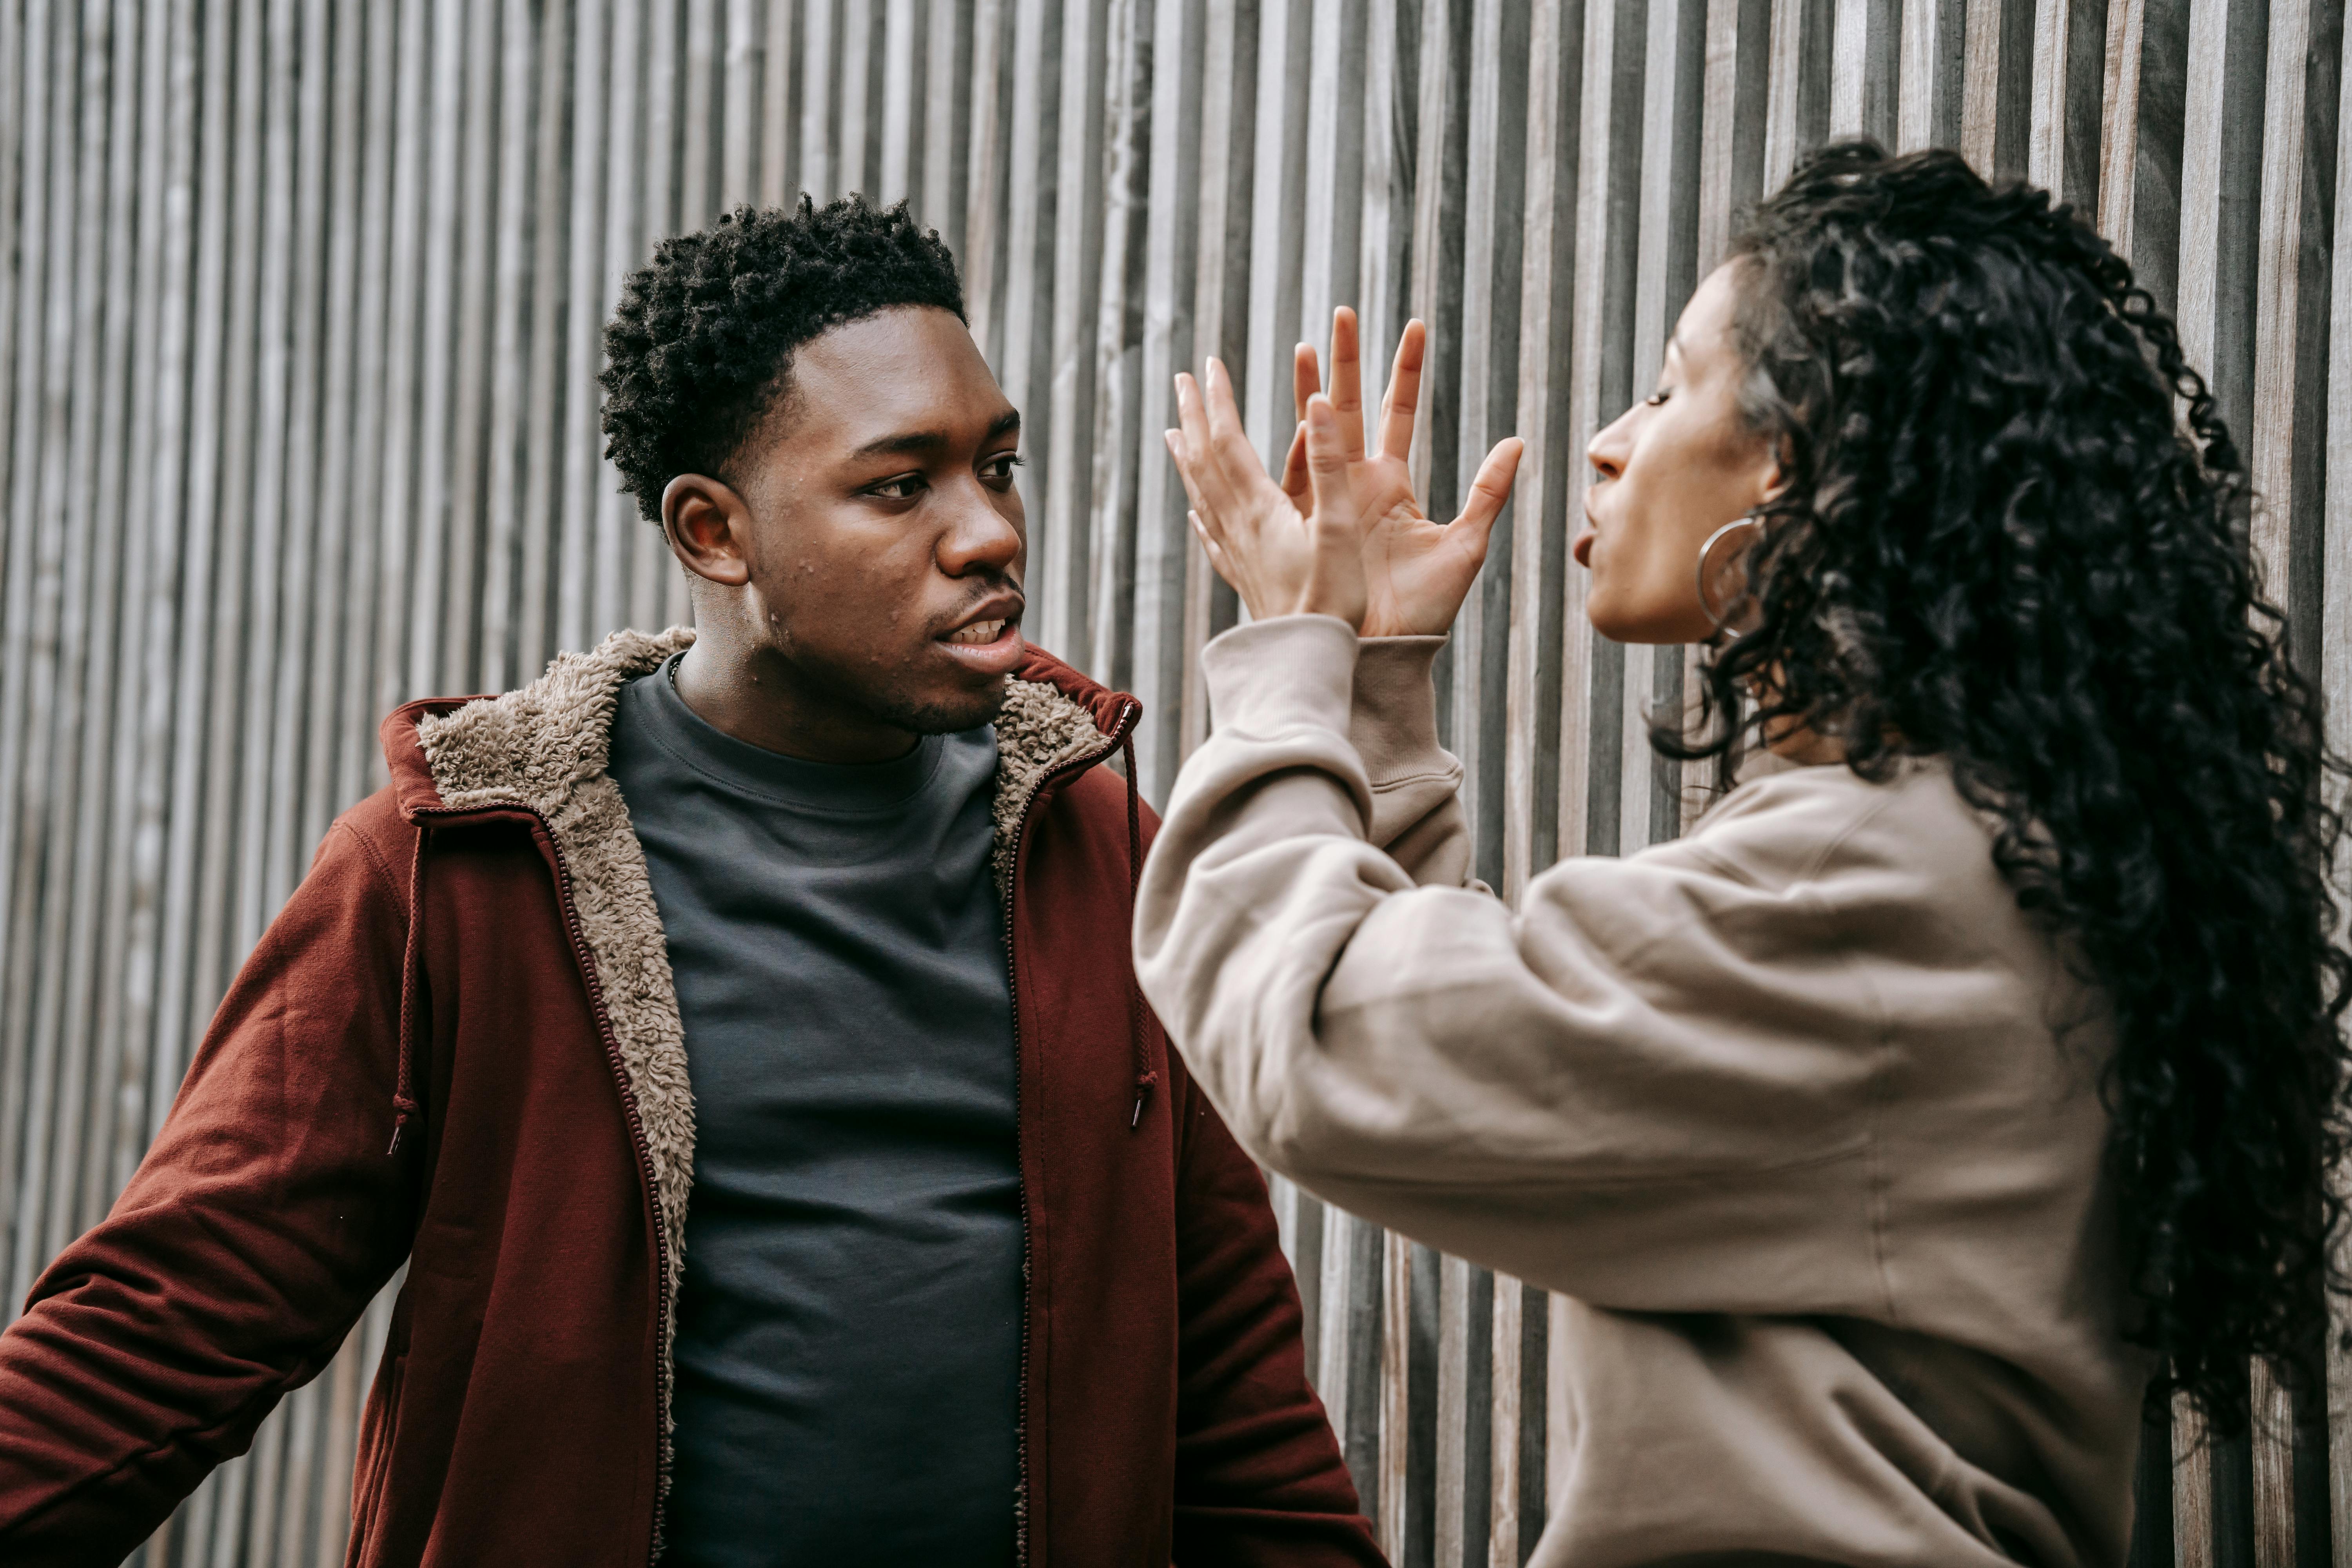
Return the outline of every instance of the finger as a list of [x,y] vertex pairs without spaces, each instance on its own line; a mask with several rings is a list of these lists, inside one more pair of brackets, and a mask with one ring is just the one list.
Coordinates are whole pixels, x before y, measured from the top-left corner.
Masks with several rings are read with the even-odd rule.
[[1345,306],[1335,309],[1332,331],[1330,402],[1336,415],[1338,432],[1349,460],[1360,460],[1364,453],[1360,342],[1355,313]]
[[1302,416],[1286,458],[1281,481],[1282,489],[1296,500],[1303,498],[1307,494],[1308,479],[1307,462],[1307,426]]
[[1313,518],[1319,531],[1333,529],[1353,531],[1352,500],[1348,481],[1349,458],[1336,406],[1331,399],[1319,395],[1310,400],[1306,432],[1307,458],[1313,498]]
[[1237,499],[1263,487],[1272,487],[1263,463],[1244,430],[1229,373],[1221,361],[1213,358],[1208,362],[1207,384],[1202,392],[1205,402],[1211,460],[1217,466],[1223,484]]
[[1464,510],[1446,531],[1449,540],[1472,552],[1475,559],[1483,561],[1494,524],[1508,497],[1524,448],[1519,438],[1513,437],[1497,443],[1481,465],[1466,496]]
[[1206,556],[1222,577],[1226,574],[1227,558],[1221,540],[1213,534],[1197,511],[1188,512],[1188,521]]
[[1307,401],[1321,390],[1316,352],[1312,344],[1302,342],[1296,345],[1294,355],[1294,385],[1295,416],[1303,429]]
[[1220,460],[1213,439],[1210,415],[1200,386],[1189,374],[1180,373],[1175,379],[1182,451],[1179,458],[1179,472],[1185,481],[1188,496],[1203,515],[1220,520],[1234,509],[1239,499]]
[[1426,327],[1421,320],[1409,321],[1399,341],[1389,385],[1382,405],[1380,438],[1380,455],[1402,461],[1409,461],[1417,409],[1417,402],[1425,358]]
[[1163,433],[1171,455],[1189,500],[1197,512],[1202,503],[1186,448],[1182,431],[1171,429]]

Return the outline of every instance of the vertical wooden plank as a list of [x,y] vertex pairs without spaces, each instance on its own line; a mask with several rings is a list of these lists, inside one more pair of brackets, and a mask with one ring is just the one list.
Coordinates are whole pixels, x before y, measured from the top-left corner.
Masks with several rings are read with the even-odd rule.
[[840,55],[835,88],[838,95],[838,113],[834,132],[836,139],[835,175],[839,195],[860,194],[872,200],[877,191],[876,178],[879,142],[875,122],[880,108],[874,72],[881,61],[876,47],[878,0],[842,0],[838,18]]
[[2252,1480],[2253,1524],[2252,1560],[2256,1568],[2294,1568],[2296,1563],[2292,1449],[2294,1415],[2291,1400],[2266,1363],[2257,1361],[2252,1368]]
[[[2324,589],[2319,669],[2331,741],[2339,751],[2352,746],[2352,399],[2345,391],[2352,388],[2352,69],[2339,69],[2326,370],[2328,395],[2323,403],[2325,426],[2322,574]],[[2325,1363],[2333,1568],[2352,1568],[2352,1303],[2331,1294]],[[2338,1270],[2352,1267],[2352,1243],[2340,1234],[2336,1242]],[[2348,867],[2337,866],[2339,889]]]
[[541,35],[532,189],[530,310],[525,476],[520,514],[516,617],[510,685],[541,669],[558,646],[557,552],[566,532],[562,514],[569,503],[574,464],[570,444],[579,400],[561,396],[577,352],[574,289],[583,259],[572,252],[583,203],[574,186],[580,174],[566,154],[576,106],[577,54],[583,31],[601,27],[601,18],[593,4],[559,19]]
[[[646,34],[648,6],[666,8],[675,0],[611,0],[611,33],[606,86],[603,267],[593,299],[599,342],[591,363],[601,367],[601,330],[619,295],[622,279],[645,259],[644,237],[653,219],[646,205],[647,171],[668,149],[656,147],[645,121],[646,84],[665,80],[667,73],[652,69],[652,56],[663,47]],[[591,646],[631,619],[629,565],[640,521],[635,500],[621,493],[610,465],[601,460],[601,431],[593,468],[594,504],[583,646]],[[575,382],[593,417],[598,397],[584,391],[593,384],[594,370]]]
[[[801,69],[800,183],[805,193],[821,205],[841,194],[835,160],[838,147],[835,117],[839,42],[836,30],[839,7],[850,0],[797,0],[803,28],[799,61]],[[982,0],[982,5],[997,5],[1002,0]]]
[[[1525,445],[1515,491],[1506,732],[1502,889],[1515,906],[1529,879],[1560,854],[1562,785],[1570,747],[1582,742],[1561,723],[1565,677],[1561,656],[1565,630],[1582,621],[1584,574],[1569,566],[1566,551],[1572,526],[1567,501],[1585,467],[1570,416],[1570,337],[1576,275],[1581,37],[1586,11],[1581,0],[1535,8],[1530,33],[1517,425]],[[1498,1466],[1507,1445],[1498,1424],[1495,1447]],[[1498,1400],[1512,1399],[1497,1363]]]
[[1160,434],[1175,424],[1171,376],[1180,368],[1198,369],[1191,317],[1195,288],[1199,131],[1203,0],[1161,0],[1154,6],[1150,194],[1141,391],[1144,456],[1139,474],[1133,599],[1134,646],[1130,687],[1142,703],[1145,718],[1136,734],[1135,755],[1141,789],[1153,801],[1165,800],[1179,759],[1182,659],[1183,562],[1192,544],[1182,494]]
[[2033,29],[2026,178],[2086,212],[2096,211],[2101,165],[2095,140],[2099,134],[2107,0],[2036,0]]
[[[719,184],[715,209],[727,212],[746,205],[762,205],[761,177],[764,171],[761,151],[762,112],[766,85],[766,54],[760,0],[725,0],[722,104],[719,118]],[[777,119],[763,121],[772,137]]]
[[1251,277],[1248,374],[1242,414],[1252,440],[1269,468],[1282,461],[1296,429],[1290,380],[1292,346],[1300,340],[1307,133],[1306,96],[1290,89],[1304,72],[1311,35],[1310,0],[1261,0],[1251,233]]
[[1042,418],[1035,418],[1041,446],[1057,457],[1027,488],[1041,501],[1038,533],[1030,542],[1030,602],[1034,638],[1065,658],[1081,661],[1091,650],[1091,496],[1094,492],[1094,389],[1096,385],[1096,335],[1103,279],[1103,195],[1108,165],[1102,150],[1106,33],[1111,12],[1105,0],[1072,0],[1063,9],[1058,80],[1058,135],[1054,142],[1054,224],[1049,239],[1051,311],[1042,326],[1046,348]]
[[71,268],[57,273],[48,340],[66,351],[62,365],[46,373],[45,398],[64,402],[45,422],[64,442],[45,451],[43,522],[61,529],[62,562],[51,677],[56,690],[46,759],[35,750],[27,761],[48,773],[49,805],[37,922],[34,1044],[35,1061],[55,1058],[50,1117],[46,1251],[61,1248],[79,1230],[78,1184],[89,1117],[88,989],[100,883],[96,873],[111,691],[112,605],[121,548],[98,498],[101,426],[110,421],[104,363],[104,276],[117,47],[110,0],[84,0],[71,97]]
[[1960,118],[1960,150],[1972,164],[1988,176],[2025,173],[2032,78],[2030,58],[2034,0],[1966,0],[1964,85]]
[[1897,151],[1908,151],[1932,145],[1952,145],[1958,142],[1962,63],[1965,58],[1965,5],[1962,0],[1903,0],[1895,139]]
[[[525,0],[501,0],[497,25],[499,70],[496,184],[499,197],[491,233],[494,314],[490,333],[486,420],[478,639],[471,689],[496,691],[509,689],[524,661],[516,646],[521,540],[535,433],[529,395],[540,342],[534,331],[534,232],[542,233],[548,190],[533,182],[538,84],[542,55],[534,10]],[[551,312],[545,317],[550,339],[556,335]]]
[[[1152,95],[1148,0],[1111,0],[1105,44],[1108,82],[1104,110],[1106,177],[1096,342],[1096,392],[1089,528],[1091,647],[1086,650],[1088,668],[1107,683],[1122,689],[1132,682],[1132,622],[1123,611],[1134,593],[1135,525],[1140,504],[1140,477],[1145,466],[1165,460],[1164,450],[1153,450],[1143,416],[1147,392],[1142,381],[1150,237],[1147,216],[1150,174],[1150,121]],[[1301,1262],[1301,1298],[1312,1296],[1318,1275]],[[1310,1368],[1316,1320],[1311,1304],[1307,1310]],[[1320,1226],[1311,1211],[1307,1225]]]
[[1360,104],[1367,36],[1360,16],[1339,0],[1314,0],[1312,45],[1303,83],[1294,79],[1293,91],[1303,88],[1307,100],[1307,151],[1299,328],[1303,340],[1327,345],[1333,308],[1354,301],[1360,210],[1354,194],[1361,189],[1362,124],[1354,110]]
[[733,70],[722,70],[719,0],[685,0],[682,79],[676,94],[676,114],[678,126],[676,202],[666,225],[649,226],[649,238],[663,232],[691,232],[708,226],[721,210],[719,188],[725,167],[723,136]]
[[969,318],[975,341],[992,364],[999,363],[1003,310],[1002,297],[1006,264],[1006,167],[1009,155],[1012,81],[1011,38],[1015,0],[975,0],[973,30],[969,168],[961,258]]
[[1868,136],[1886,145],[1897,139],[1896,98],[1903,26],[1903,0],[1835,0],[1829,124],[1832,136]]
[[2109,0],[2102,101],[2098,228],[2128,260],[2131,256],[2139,102],[2140,60],[2145,39],[2147,0]]
[[77,29],[68,14],[27,29],[27,112],[42,117],[26,142],[38,144],[43,167],[30,168],[34,147],[27,145],[23,228],[28,251],[23,268],[8,577],[8,670],[0,671],[0,812],[12,858],[0,862],[0,904],[10,945],[0,953],[5,992],[0,994],[0,1067],[13,1097],[0,1131],[0,1167],[14,1178],[12,1300],[19,1300],[41,1254],[55,1079],[54,1054],[37,1047],[34,1017],[42,874],[47,867],[52,790],[49,737],[55,720],[56,653],[64,598],[65,475],[73,276]]
[[[126,588],[124,616],[139,618],[138,657],[122,659],[125,776],[118,777],[116,845],[109,868],[115,888],[106,943],[111,958],[100,1001],[100,1036],[118,1066],[110,1086],[114,1112],[104,1152],[108,1163],[94,1184],[110,1194],[120,1191],[147,1141],[147,1066],[152,1037],[156,920],[171,726],[171,659],[175,636],[180,467],[184,432],[193,102],[184,71],[174,68],[186,53],[184,2],[145,6],[140,106],[133,396],[125,477],[129,504],[145,523],[133,544],[141,558]],[[11,1173],[0,1163],[0,1194],[7,1191]]]
[[1393,1563],[1407,1563],[1412,1556],[1409,1542],[1414,1501],[1410,1482],[1409,1445],[1412,1342],[1415,1302],[1412,1274],[1413,1247],[1408,1239],[1393,1232],[1381,1232],[1381,1314],[1378,1394],[1379,1419],[1377,1506],[1373,1518],[1380,1543]]
[[[504,135],[515,122],[501,113],[500,9],[492,4],[466,6],[464,143],[458,194],[457,258],[458,284],[451,369],[453,386],[446,566],[428,590],[442,601],[435,685],[462,693],[481,689],[485,529],[494,447],[507,447],[492,431],[493,377],[508,374],[514,361],[492,358],[490,350],[507,319],[497,312],[511,295],[502,274],[504,211],[523,209],[529,188],[519,179],[499,204],[502,163],[521,166],[520,137]],[[520,75],[527,94],[529,52],[525,54]]]
[[[1248,385],[1247,307],[1250,265],[1249,248],[1254,167],[1246,154],[1255,141],[1255,84],[1257,23],[1255,0],[1209,0],[1204,17],[1201,155],[1193,304],[1195,357],[1223,360],[1237,387]],[[1197,541],[1186,540],[1183,567],[1183,658],[1177,742],[1181,758],[1207,735],[1209,716],[1197,654],[1208,639],[1235,620],[1235,595],[1213,572]]]
[[[632,145],[640,158],[640,182],[633,209],[618,204],[610,213],[613,270],[601,310],[608,320],[626,275],[650,259],[656,243],[688,226],[684,216],[683,157],[696,115],[682,97],[685,9],[696,0],[639,0],[637,25],[643,41],[630,74],[640,65]],[[668,552],[631,497],[621,494],[618,473],[608,465],[604,471],[599,518],[600,637],[624,626],[655,629],[666,625],[665,601],[680,578],[669,569]]]
[[952,250],[961,255],[963,241],[962,215],[970,167],[968,139],[971,129],[971,52],[973,7],[958,0],[930,0],[925,58],[926,87],[925,143],[922,153],[922,188],[917,207],[924,222],[934,226]]
[[1769,43],[1769,86],[1767,106],[1764,186],[1770,191],[1784,183],[1801,153],[1819,143],[1828,132],[1829,96],[1829,47],[1832,26],[1829,0],[1776,0],[1772,6]]
[[[1007,398],[1024,415],[1024,488],[1041,495],[1053,466],[1049,407],[1045,395],[1051,353],[1053,258],[1058,129],[1061,28],[1060,6],[1048,0],[1013,0],[1012,91],[1004,271],[998,293],[1002,302],[1003,337],[992,361]],[[1040,557],[1034,531],[1043,516],[1032,521],[1032,569]]]
[[[1629,381],[1612,403],[1625,403],[1654,383],[1671,326],[1696,283],[1699,138],[1706,8],[1703,0],[1651,0],[1645,51],[1637,246]],[[1675,649],[1630,646],[1623,649],[1619,852],[1627,853],[1680,832],[1682,765],[1654,753],[1649,738],[1652,716],[1679,710],[1683,691],[1683,656]]]
[[[608,170],[604,153],[608,133],[606,65],[609,30],[608,0],[584,0],[578,9],[573,39],[572,144],[578,151],[570,167],[571,195],[564,386],[568,395],[593,385],[600,367],[604,236],[604,213]],[[592,646],[593,528],[601,501],[601,449],[596,403],[593,396],[570,395],[563,399],[565,480],[553,559],[555,607],[552,623],[557,648],[580,649]]]
[[919,192],[927,102],[919,91],[924,80],[924,48],[928,30],[920,24],[926,8],[921,0],[887,0],[882,76],[881,137],[877,189],[880,201],[886,205],[910,198]]
[[764,207],[793,207],[802,191],[800,149],[800,0],[761,0],[766,44],[760,66],[760,204]]
[[[1055,195],[1050,250],[1050,317],[1047,327],[1042,448],[1054,456],[1050,466],[1029,484],[1030,494],[1042,498],[1042,540],[1032,537],[1029,599],[1037,615],[1035,634],[1045,646],[1074,660],[1087,658],[1091,648],[1091,495],[1096,455],[1086,447],[1095,426],[1097,317],[1101,287],[1106,163],[1102,155],[1107,31],[1110,9],[1105,0],[1070,0],[1063,11],[1054,181]],[[1204,171],[1221,171],[1225,161],[1218,151],[1203,158]],[[1213,138],[1217,126],[1204,121]]]

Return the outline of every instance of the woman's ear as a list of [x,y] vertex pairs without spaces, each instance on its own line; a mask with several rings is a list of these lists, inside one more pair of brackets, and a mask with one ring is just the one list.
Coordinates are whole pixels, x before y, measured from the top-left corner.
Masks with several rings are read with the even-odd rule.
[[741,497],[723,481],[703,475],[684,474],[674,477],[666,487],[662,500],[662,525],[673,552],[689,573],[725,586],[741,586],[749,581],[748,539],[749,510]]

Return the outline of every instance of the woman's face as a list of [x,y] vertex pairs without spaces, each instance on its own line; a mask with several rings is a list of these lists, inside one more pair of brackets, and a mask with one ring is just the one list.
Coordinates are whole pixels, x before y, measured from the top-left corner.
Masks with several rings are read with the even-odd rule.
[[[1715,270],[1694,292],[1666,347],[1655,391],[1598,434],[1587,451],[1596,475],[1585,496],[1586,526],[1575,538],[1571,552],[1591,574],[1586,612],[1595,630],[1619,643],[1667,644],[1705,640],[1717,627],[1698,597],[1696,577],[1699,551],[1713,532],[1766,501],[1779,481],[1773,446],[1742,419],[1736,396],[1746,370],[1731,331],[1746,266],[1736,260]],[[1741,531],[1717,546],[1710,576],[1753,541],[1752,531]],[[1727,595],[1717,578],[1710,587],[1719,612]]]

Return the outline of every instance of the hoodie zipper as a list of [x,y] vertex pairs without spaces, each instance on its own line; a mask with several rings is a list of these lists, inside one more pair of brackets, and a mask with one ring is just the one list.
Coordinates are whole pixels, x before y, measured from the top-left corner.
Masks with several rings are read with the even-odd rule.
[[[656,1427],[656,1477],[648,1567],[659,1558],[667,1475],[663,1420],[668,1407],[670,1370],[662,1348],[667,1340],[670,1267],[657,1182],[634,1089],[630,1084],[573,898],[568,865],[552,830],[542,815],[528,805],[503,803],[494,809],[524,813],[540,824],[555,866],[558,898],[575,963],[583,977],[610,1070],[618,1090],[630,1139],[654,1219],[652,1243],[655,1267]],[[454,817],[476,814],[445,808],[422,808],[411,814],[415,817]]]
[[[1022,1047],[1013,918],[1014,894],[1028,822],[1047,789],[1063,778],[1099,763],[1116,751],[1139,709],[1133,701],[1124,701],[1104,747],[1054,767],[1036,782],[1015,828],[1003,899],[1009,1000],[1016,1068],[1014,1092],[1016,1172],[1024,1168],[1022,1128]],[[1026,1564],[1029,1559],[1029,1458],[1026,1402],[1029,1389],[1032,1350],[1030,1299],[1033,1279],[1029,1197],[1025,1177],[1018,1183],[1023,1244],[1024,1303],[1018,1382],[1021,1413],[1015,1428],[1019,1489],[1016,1522],[1016,1563]]]

